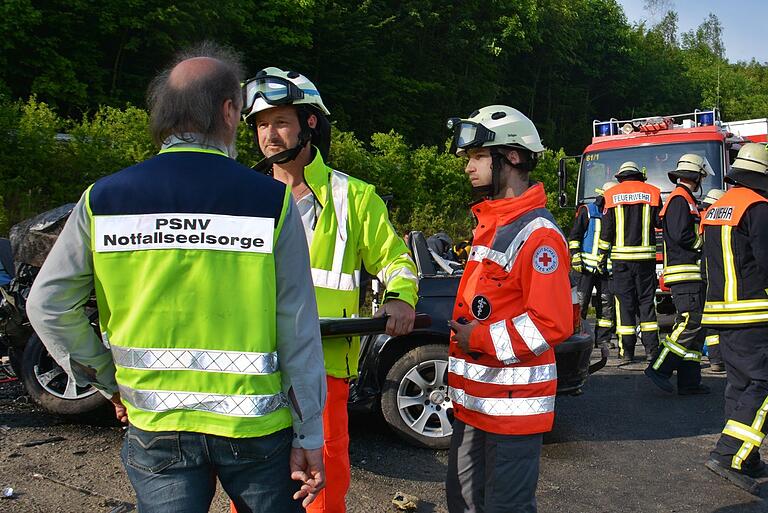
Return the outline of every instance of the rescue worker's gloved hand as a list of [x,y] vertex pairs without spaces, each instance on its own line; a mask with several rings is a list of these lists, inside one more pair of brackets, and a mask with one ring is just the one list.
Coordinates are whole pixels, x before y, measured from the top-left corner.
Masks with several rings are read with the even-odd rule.
[[583,270],[583,263],[582,258],[580,253],[574,253],[571,257],[571,266],[574,271],[581,273]]
[[605,254],[604,254],[599,257],[598,262],[596,268],[598,274],[601,275],[606,276],[609,274],[607,268],[607,259]]

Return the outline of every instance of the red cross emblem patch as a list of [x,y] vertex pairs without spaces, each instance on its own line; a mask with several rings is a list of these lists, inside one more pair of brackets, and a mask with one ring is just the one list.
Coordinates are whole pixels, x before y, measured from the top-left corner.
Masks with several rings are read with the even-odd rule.
[[537,248],[534,254],[532,263],[535,270],[540,273],[545,274],[549,274],[555,271],[558,266],[558,258],[556,252],[549,246],[542,246]]

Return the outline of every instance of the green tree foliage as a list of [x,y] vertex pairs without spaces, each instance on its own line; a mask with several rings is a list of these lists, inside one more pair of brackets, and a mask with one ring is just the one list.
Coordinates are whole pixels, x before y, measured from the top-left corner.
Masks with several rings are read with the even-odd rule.
[[[0,184],[7,223],[61,202],[75,200],[84,186],[97,177],[149,156],[154,151],[146,133],[146,112],[131,105],[143,105],[147,83],[180,49],[209,38],[239,50],[250,73],[271,65],[302,71],[317,83],[334,120],[332,165],[374,183],[382,194],[393,194],[392,215],[398,229],[421,228],[429,232],[448,225],[465,237],[471,224],[466,207],[469,196],[462,161],[445,152],[446,118],[465,115],[486,104],[506,104],[518,108],[535,122],[548,149],[536,173],[554,200],[558,149],[577,155],[591,139],[591,121],[691,111],[695,108],[720,107],[726,120],[768,117],[768,65],[754,61],[731,63],[724,58],[721,23],[711,14],[697,29],[678,35],[678,18],[668,0],[645,0],[651,21],[630,25],[617,0],[361,0],[238,0],[161,2],[157,0],[74,0],[65,3],[46,0],[7,0],[0,5],[0,139],[5,153],[0,161]],[[240,160],[252,165],[258,157],[251,137],[243,127],[239,136]],[[70,133],[70,143],[55,142],[55,133]],[[568,226],[571,212],[555,213]]]

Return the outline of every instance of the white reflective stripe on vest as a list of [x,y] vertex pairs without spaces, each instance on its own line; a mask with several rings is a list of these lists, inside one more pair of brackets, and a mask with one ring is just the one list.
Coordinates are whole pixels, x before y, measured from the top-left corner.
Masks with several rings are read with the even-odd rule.
[[471,363],[461,359],[449,357],[448,368],[449,372],[475,382],[502,385],[524,385],[551,381],[557,378],[556,364],[548,364],[529,367],[505,367],[497,368]]
[[[377,278],[383,283],[385,287],[396,277],[401,277],[418,282],[418,278],[411,270],[406,267],[402,267],[392,270],[392,266],[396,264],[393,262],[384,268],[377,274]],[[406,257],[410,258],[408,254],[406,253],[400,256],[400,258]]]
[[550,348],[538,329],[527,313],[524,313],[512,319],[515,328],[530,350],[537,356],[539,356]]
[[311,271],[314,287],[345,291],[351,291],[359,288],[360,278],[360,271],[356,271],[352,274],[338,273],[321,269],[312,268]]
[[511,270],[519,253],[522,246],[535,230],[542,228],[547,228],[556,232],[567,246],[567,241],[557,226],[549,220],[543,217],[537,217],[531,221],[522,229],[518,233],[505,251],[506,263],[503,265],[508,273]]
[[172,349],[123,347],[112,345],[111,350],[115,364],[121,367],[138,369],[191,370],[243,374],[262,375],[275,373],[278,369],[278,356],[276,352],[267,353],[207,350],[178,348]]
[[492,260],[509,272],[513,266],[520,248],[536,229],[547,228],[554,230],[560,237],[567,246],[568,243],[558,227],[546,218],[542,217],[537,217],[531,221],[520,230],[503,253],[485,246],[473,246],[469,256],[469,261],[476,261],[480,262],[484,259]]
[[341,274],[347,238],[348,189],[348,175],[334,170],[331,174],[331,184],[332,196],[337,224],[337,229],[332,267],[332,273]]
[[208,412],[237,417],[258,417],[266,415],[288,406],[288,401],[282,393],[271,395],[229,395],[206,393],[201,392],[137,390],[120,385],[119,387],[121,398],[136,408],[149,411],[163,412],[175,410],[191,410]]
[[515,355],[511,340],[507,329],[505,320],[502,320],[489,325],[489,331],[496,353],[497,359],[507,364],[518,363],[519,359]]
[[468,409],[486,414],[492,416],[524,416],[550,413],[554,411],[555,401],[555,395],[538,397],[522,398],[482,398],[467,394],[464,390],[450,387],[449,390],[449,395],[454,402]]

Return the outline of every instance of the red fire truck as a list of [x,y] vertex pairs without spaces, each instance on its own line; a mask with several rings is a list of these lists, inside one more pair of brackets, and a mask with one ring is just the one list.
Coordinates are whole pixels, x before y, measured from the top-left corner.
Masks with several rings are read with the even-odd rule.
[[[582,155],[561,159],[559,169],[559,202],[561,207],[574,207],[579,204],[593,202],[596,196],[594,190],[613,178],[621,164],[627,161],[633,161],[646,170],[648,182],[661,189],[663,199],[672,191],[673,187],[666,174],[675,168],[678,160],[683,154],[694,153],[706,158],[714,172],[714,176],[707,177],[699,194],[703,195],[711,189],[724,187],[723,177],[743,143],[765,141],[768,133],[768,118],[723,123],[717,109],[684,114],[642,117],[628,120],[593,121],[593,142],[586,147]],[[669,292],[661,279],[657,297],[657,306],[660,326],[671,326],[674,315],[674,308]],[[578,164],[577,179],[575,185],[575,201],[569,201],[567,190],[573,194],[573,182],[569,180],[568,168],[573,169]],[[661,234],[657,232],[657,274],[661,277],[662,265]]]

